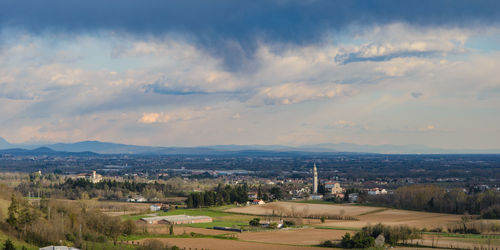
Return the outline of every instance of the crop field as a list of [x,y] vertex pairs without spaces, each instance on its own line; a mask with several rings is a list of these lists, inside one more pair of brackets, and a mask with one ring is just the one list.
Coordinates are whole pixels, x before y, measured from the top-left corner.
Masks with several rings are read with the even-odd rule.
[[[158,239],[170,245],[175,245],[183,249],[207,249],[228,250],[232,250],[236,249],[241,250],[266,249],[287,250],[312,249],[316,249],[309,246],[296,246],[292,245],[270,244],[255,242],[251,242],[235,240],[223,240],[211,238],[162,238]],[[143,243],[146,239],[138,241],[139,244]]]
[[424,228],[429,229],[450,224],[460,222],[460,215],[443,214],[402,210],[374,207],[349,205],[325,204],[313,204],[290,202],[275,202],[263,205],[233,208],[226,210],[230,212],[260,215],[278,215],[282,214],[286,216],[298,217],[319,216],[340,216],[338,215],[355,217],[358,220],[328,220],[320,225],[325,226],[351,228],[360,228],[370,224],[382,223],[388,225],[407,225],[411,227]]

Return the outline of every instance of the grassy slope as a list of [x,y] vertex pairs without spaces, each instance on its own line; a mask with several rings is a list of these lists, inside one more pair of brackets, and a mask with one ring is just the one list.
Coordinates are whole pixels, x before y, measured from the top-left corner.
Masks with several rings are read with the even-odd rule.
[[25,246],[27,249],[32,250],[38,250],[39,248],[39,247],[23,242],[20,241],[11,237],[9,237],[0,231],[0,243],[1,249],[3,249],[3,245],[8,238],[10,238],[14,245],[17,249],[21,249],[22,246]]

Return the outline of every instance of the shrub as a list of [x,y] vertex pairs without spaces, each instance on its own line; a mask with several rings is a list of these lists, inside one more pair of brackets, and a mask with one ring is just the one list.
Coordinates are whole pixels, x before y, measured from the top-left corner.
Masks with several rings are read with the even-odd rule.
[[358,232],[351,238],[351,234],[347,233],[342,237],[341,244],[342,248],[369,248],[374,246],[375,244],[375,239],[369,235],[365,232]]
[[144,244],[144,245],[137,249],[142,250],[164,250],[169,249],[168,246],[169,245],[164,244],[162,241],[158,240],[147,240]]
[[287,227],[294,226],[297,224],[293,221],[284,221],[283,223],[284,227]]
[[251,220],[249,222],[250,227],[251,226],[260,226],[260,218],[255,218]]
[[500,205],[493,205],[481,211],[481,218],[486,219],[500,219]]
[[336,247],[336,246],[332,241],[328,240],[323,242],[319,245],[322,247]]
[[11,240],[9,239],[7,239],[4,244],[3,250],[14,250],[16,249],[13,244]]

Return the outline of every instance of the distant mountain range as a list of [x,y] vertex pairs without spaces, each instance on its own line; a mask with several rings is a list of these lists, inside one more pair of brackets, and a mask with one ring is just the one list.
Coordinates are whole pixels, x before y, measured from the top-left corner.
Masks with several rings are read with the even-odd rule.
[[265,152],[284,153],[343,153],[347,152],[354,153],[370,153],[393,154],[495,154],[499,154],[500,150],[484,150],[462,149],[464,150],[434,148],[421,145],[393,145],[389,144],[381,145],[362,145],[347,143],[332,144],[328,143],[298,146],[296,147],[276,145],[221,145],[194,147],[169,147],[141,146],[95,141],[85,141],[73,143],[58,143],[42,145],[18,144],[12,144],[0,137],[0,148],[1,152],[30,153],[36,152],[50,154],[56,151],[61,152],[83,153],[89,155],[93,153],[104,154],[136,154],[159,155],[188,155],[192,154],[201,155],[223,154],[248,153],[261,153]]

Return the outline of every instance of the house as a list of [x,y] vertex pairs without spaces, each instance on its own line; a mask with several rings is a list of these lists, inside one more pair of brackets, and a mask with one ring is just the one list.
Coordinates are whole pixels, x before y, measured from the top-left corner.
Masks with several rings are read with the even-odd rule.
[[270,224],[276,223],[277,228],[282,228],[283,226],[283,221],[260,221],[259,223],[261,227],[269,227],[272,225]]
[[256,199],[254,200],[253,200],[252,204],[255,205],[262,205],[266,203],[262,200],[260,199]]
[[345,195],[342,193],[335,193],[337,194],[333,194],[332,196],[340,199],[344,199]]
[[349,203],[350,202],[357,202],[359,194],[357,193],[352,193],[348,194]]
[[162,207],[162,204],[160,203],[156,203],[158,204],[154,204],[150,205],[150,211],[155,212],[160,211]]
[[139,195],[135,195],[137,196],[127,198],[126,201],[129,202],[147,202],[147,199]]
[[371,189],[370,189],[367,191],[368,195],[374,195],[387,194],[387,191],[384,189],[377,188],[373,188]]

